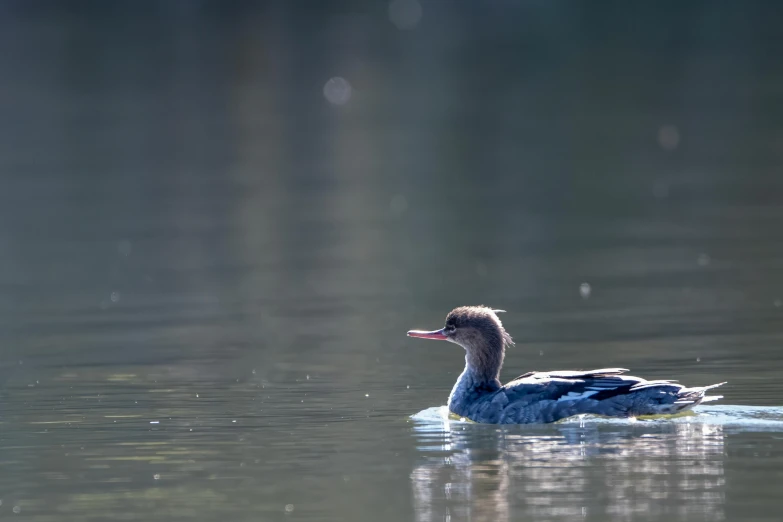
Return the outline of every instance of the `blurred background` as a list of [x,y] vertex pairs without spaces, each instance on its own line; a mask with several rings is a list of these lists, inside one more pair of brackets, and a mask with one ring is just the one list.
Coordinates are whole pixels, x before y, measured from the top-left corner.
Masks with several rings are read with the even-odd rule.
[[[772,2],[385,1],[277,2],[176,0],[127,2],[2,0],[0,15],[0,519],[15,514],[34,520],[413,520],[737,520],[778,520],[776,482],[783,459],[780,367],[783,336],[783,67],[783,8]],[[504,380],[530,370],[626,367],[647,378],[677,378],[690,386],[730,380],[723,390],[735,428],[722,424],[524,428],[460,427],[409,420],[417,412],[443,404],[463,364],[459,347],[406,339],[408,328],[439,328],[451,307],[480,303],[508,310],[502,320],[518,343],[505,360]]]

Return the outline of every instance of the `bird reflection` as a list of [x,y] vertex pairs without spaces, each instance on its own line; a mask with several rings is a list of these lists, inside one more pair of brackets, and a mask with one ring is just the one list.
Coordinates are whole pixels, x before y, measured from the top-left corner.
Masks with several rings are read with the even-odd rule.
[[461,520],[501,522],[524,519],[571,520],[575,518],[628,521],[669,516],[689,520],[724,520],[724,436],[722,426],[699,423],[692,418],[687,422],[645,421],[614,423],[574,421],[557,425],[503,427],[455,422],[442,415],[438,421],[416,422],[414,430],[421,457],[410,475],[416,521],[454,521]]

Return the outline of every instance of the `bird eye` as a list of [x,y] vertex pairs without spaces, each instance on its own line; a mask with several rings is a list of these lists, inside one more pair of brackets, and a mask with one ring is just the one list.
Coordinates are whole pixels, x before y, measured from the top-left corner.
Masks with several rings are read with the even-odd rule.
[[444,330],[446,334],[453,334],[456,329],[455,325],[451,324],[445,326]]

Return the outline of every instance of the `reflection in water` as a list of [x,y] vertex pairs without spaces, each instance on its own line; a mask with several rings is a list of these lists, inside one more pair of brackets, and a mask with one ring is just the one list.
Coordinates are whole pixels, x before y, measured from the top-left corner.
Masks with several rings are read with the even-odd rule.
[[593,519],[629,520],[670,517],[686,520],[724,520],[724,429],[719,425],[695,422],[680,423],[645,421],[621,423],[572,423],[543,426],[521,426],[503,427],[454,422],[443,416],[439,422],[416,423],[415,431],[422,458],[411,474],[416,521],[439,520],[505,521],[531,518],[552,520]]

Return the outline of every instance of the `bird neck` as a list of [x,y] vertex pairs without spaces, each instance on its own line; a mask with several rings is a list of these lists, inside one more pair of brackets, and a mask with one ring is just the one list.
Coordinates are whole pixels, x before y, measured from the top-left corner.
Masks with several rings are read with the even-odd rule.
[[466,351],[466,366],[464,374],[468,374],[473,382],[479,385],[489,383],[493,383],[498,381],[500,372],[504,358],[504,346],[479,345],[470,347]]
[[457,380],[449,396],[448,404],[451,411],[460,415],[467,415],[471,407],[488,395],[493,393],[500,389],[502,385],[497,377],[497,372],[494,376],[490,376],[485,373],[478,372],[476,368],[472,366],[468,356],[466,356],[466,364],[465,368]]

